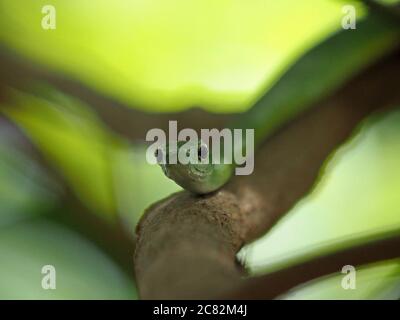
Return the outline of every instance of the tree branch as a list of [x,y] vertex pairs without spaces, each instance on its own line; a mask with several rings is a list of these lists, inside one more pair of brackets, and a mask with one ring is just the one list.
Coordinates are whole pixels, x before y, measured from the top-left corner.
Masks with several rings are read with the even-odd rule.
[[[251,176],[235,176],[228,185],[216,193],[205,196],[195,196],[185,192],[175,194],[155,204],[148,209],[138,225],[135,258],[135,271],[141,297],[145,299],[172,298],[204,298],[230,296],[229,292],[243,285],[241,278],[245,273],[236,260],[235,255],[241,247],[268,231],[295,203],[309,191],[315,183],[325,159],[350,136],[361,120],[372,112],[400,102],[400,94],[396,78],[400,72],[400,55],[398,51],[356,77],[332,96],[319,103],[311,110],[283,128],[262,146],[255,159],[255,170]],[[292,272],[290,286],[301,283],[304,279]],[[262,282],[262,286],[268,286],[268,279]],[[280,286],[280,281],[271,283]],[[275,293],[282,291],[276,288]]]

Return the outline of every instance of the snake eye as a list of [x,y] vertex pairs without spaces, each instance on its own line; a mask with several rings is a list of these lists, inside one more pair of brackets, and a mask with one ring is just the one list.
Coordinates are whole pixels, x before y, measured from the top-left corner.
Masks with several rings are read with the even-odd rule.
[[205,145],[201,145],[198,149],[198,158],[199,160],[203,160],[207,158],[208,154],[208,147],[204,144]]
[[155,153],[154,154],[158,163],[162,163],[163,159],[163,153],[161,149],[156,149]]

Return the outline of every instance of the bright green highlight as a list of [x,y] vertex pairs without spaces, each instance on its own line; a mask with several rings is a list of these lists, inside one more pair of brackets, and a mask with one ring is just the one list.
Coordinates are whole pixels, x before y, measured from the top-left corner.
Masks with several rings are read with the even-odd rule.
[[155,165],[151,165],[146,162],[145,149],[140,147],[134,148],[120,137],[109,131],[97,117],[93,111],[81,102],[60,93],[49,87],[42,87],[43,97],[39,97],[19,91],[13,91],[13,100],[0,110],[22,128],[43,153],[47,159],[65,178],[67,183],[82,201],[88,205],[94,212],[107,219],[114,220],[118,215],[127,220],[129,228],[133,231],[133,227],[145,208],[154,202],[180,189],[175,183],[164,178],[162,171]]
[[[88,0],[84,1],[72,0],[0,0],[0,40],[27,58],[67,74],[100,91],[128,104],[133,107],[151,110],[174,110],[199,105],[213,111],[244,110],[272,83],[276,76],[308,48],[340,26],[343,2],[331,0],[280,1],[252,0],[194,0],[148,1],[140,0],[126,1]],[[44,30],[41,26],[42,15],[41,8],[45,5],[54,5],[56,9],[56,30]],[[359,9],[358,13],[361,18],[363,10]]]
[[335,299],[348,300],[371,299],[398,299],[400,287],[400,260],[392,260],[392,261],[373,264],[356,269],[356,287],[354,290],[350,289],[345,290],[341,285],[341,281],[347,275],[340,273],[324,277],[301,286],[280,298],[286,299],[301,299],[305,300],[322,299]]
[[362,235],[372,234],[376,232],[391,229],[395,226],[400,225],[399,207],[400,175],[398,168],[400,161],[400,109],[388,113],[374,116],[364,123],[359,134],[335,153],[328,163],[319,182],[311,193],[303,199],[266,235],[243,249],[240,253],[253,273],[260,273],[279,262],[291,256],[299,256],[306,254],[318,255],[323,244],[327,244],[345,239],[354,239]]

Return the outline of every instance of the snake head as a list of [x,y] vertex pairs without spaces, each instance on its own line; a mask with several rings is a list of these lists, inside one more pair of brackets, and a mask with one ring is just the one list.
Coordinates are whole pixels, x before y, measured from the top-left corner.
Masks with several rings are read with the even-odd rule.
[[229,169],[227,165],[211,163],[211,157],[207,145],[202,140],[194,142],[188,141],[180,141],[168,144],[156,150],[155,155],[160,166],[166,176],[174,181],[183,188],[197,194],[205,194],[216,190],[229,179],[230,174],[223,174]]

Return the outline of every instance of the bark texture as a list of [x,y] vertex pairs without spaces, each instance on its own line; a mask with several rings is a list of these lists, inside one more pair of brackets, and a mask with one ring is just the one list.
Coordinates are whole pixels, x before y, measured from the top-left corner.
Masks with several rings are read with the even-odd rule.
[[[250,176],[236,176],[222,190],[206,196],[195,196],[184,191],[173,195],[153,205],[148,209],[138,225],[136,234],[135,271],[141,298],[154,299],[233,297],[272,298],[310,278],[335,271],[325,263],[319,264],[319,272],[308,272],[315,264],[308,264],[299,269],[294,268],[280,275],[281,280],[273,280],[267,276],[243,281],[244,270],[234,257],[241,247],[267,232],[297,201],[310,191],[320,175],[321,169],[327,157],[351,135],[362,119],[377,110],[400,104],[400,92],[397,78],[400,73],[400,56],[398,50],[350,81],[333,95],[316,104],[312,109],[289,124],[267,140],[258,151],[255,161],[255,171]],[[362,249],[356,263],[370,262],[368,257]],[[252,294],[252,288],[260,281],[261,288]],[[282,281],[288,276],[291,280],[283,285]],[[297,275],[301,270],[306,276]]]

